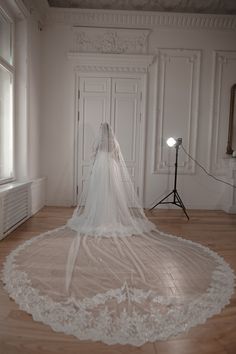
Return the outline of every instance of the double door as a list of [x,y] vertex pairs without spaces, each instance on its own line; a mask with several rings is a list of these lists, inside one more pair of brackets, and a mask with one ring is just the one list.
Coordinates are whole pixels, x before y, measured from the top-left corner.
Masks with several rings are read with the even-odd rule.
[[79,101],[78,106],[79,122],[78,126],[77,181],[77,188],[78,198],[87,186],[89,170],[94,142],[98,134],[101,122],[108,122],[112,127],[119,144],[131,177],[138,195],[140,190],[140,161],[140,124],[142,116],[141,104],[142,98],[141,79],[133,77],[99,77],[85,76],[79,78]]

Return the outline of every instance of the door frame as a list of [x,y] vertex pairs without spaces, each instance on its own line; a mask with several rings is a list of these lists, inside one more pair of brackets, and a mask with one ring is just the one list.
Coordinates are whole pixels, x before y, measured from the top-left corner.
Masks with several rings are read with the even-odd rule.
[[140,136],[138,181],[139,195],[139,201],[143,206],[144,192],[145,156],[146,126],[147,98],[148,67],[153,63],[153,55],[141,55],[119,54],[84,53],[68,53],[68,58],[73,61],[75,84],[75,88],[74,119],[74,141],[73,192],[73,204],[77,206],[78,198],[78,188],[77,184],[78,178],[78,145],[79,125],[79,121],[78,117],[79,113],[79,98],[78,96],[80,84],[80,78],[87,77],[107,77],[130,78],[140,79],[140,90],[142,93],[140,112]]

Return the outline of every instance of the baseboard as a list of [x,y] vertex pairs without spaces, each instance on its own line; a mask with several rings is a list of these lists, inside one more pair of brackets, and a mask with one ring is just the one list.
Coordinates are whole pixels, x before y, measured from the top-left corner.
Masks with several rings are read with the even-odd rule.
[[74,206],[72,201],[70,200],[46,200],[45,205],[48,206],[66,207],[72,207]]

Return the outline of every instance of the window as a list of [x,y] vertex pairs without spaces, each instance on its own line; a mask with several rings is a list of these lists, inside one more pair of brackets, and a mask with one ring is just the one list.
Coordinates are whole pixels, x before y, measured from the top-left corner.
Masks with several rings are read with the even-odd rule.
[[14,156],[13,152],[14,148],[13,123],[13,94],[14,72],[13,49],[13,23],[0,6],[0,184],[10,181],[14,179]]

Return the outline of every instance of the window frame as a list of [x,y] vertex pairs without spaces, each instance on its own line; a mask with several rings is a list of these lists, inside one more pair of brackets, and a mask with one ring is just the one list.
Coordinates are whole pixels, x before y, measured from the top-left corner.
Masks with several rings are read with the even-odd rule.
[[13,17],[0,5],[0,13],[3,18],[9,23],[10,27],[10,60],[9,62],[0,55],[0,67],[4,70],[5,70],[9,73],[12,80],[12,137],[13,135],[12,144],[12,148],[13,154],[12,158],[13,162],[12,171],[12,177],[0,178],[0,186],[4,184],[12,182],[16,180],[15,171],[15,47],[15,22]]

